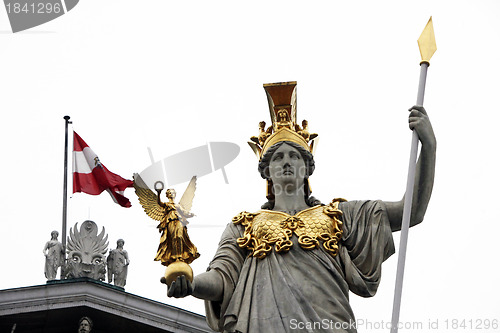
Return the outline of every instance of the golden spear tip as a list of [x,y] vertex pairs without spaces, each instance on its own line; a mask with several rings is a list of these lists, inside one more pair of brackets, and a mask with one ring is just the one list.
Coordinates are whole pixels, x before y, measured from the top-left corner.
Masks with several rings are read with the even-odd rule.
[[437,49],[435,38],[433,25],[432,20],[432,15],[420,36],[417,41],[418,43],[422,60],[419,64],[425,63],[429,64],[431,58]]

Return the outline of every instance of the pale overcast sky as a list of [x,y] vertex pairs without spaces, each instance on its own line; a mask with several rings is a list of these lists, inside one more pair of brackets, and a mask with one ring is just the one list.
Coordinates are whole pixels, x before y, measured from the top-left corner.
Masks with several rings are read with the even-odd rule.
[[[422,323],[422,332],[433,332],[428,323],[439,320],[439,332],[452,332],[451,320],[471,320],[473,324],[500,318],[499,267],[498,263],[500,222],[496,209],[499,198],[498,163],[500,71],[500,1],[176,1],[84,0],[65,16],[22,33],[12,34],[4,7],[0,9],[0,99],[2,126],[0,142],[3,159],[0,168],[4,183],[0,198],[0,218],[3,228],[0,249],[2,268],[1,289],[45,284],[43,248],[52,230],[61,230],[63,175],[64,115],[70,115],[75,129],[111,171],[129,179],[150,165],[149,146],[156,160],[214,141],[229,141],[242,147],[239,156],[226,167],[229,185],[220,171],[199,178],[189,233],[202,256],[192,264],[195,274],[204,272],[215,251],[222,230],[240,210],[256,211],[265,200],[265,184],[257,172],[257,160],[245,142],[258,132],[258,121],[270,119],[263,83],[298,81],[298,118],[309,120],[310,130],[320,135],[315,174],[310,178],[314,195],[325,203],[334,198],[399,200],[404,193],[411,138],[407,125],[407,109],[416,102],[420,56],[416,40],[432,14],[438,50],[431,61],[424,104],[432,121],[438,142],[436,178],[433,194],[424,223],[410,230],[400,321]],[[105,193],[95,197],[77,193],[69,199],[68,228],[89,218],[107,231],[112,249],[122,237],[131,260],[125,291],[203,314],[203,302],[190,297],[180,301],[166,298],[166,287],[158,282],[164,268],[153,260],[159,240],[156,223],[145,215],[132,188],[124,192],[132,202],[132,208],[121,208]],[[352,295],[351,300],[357,319],[375,323],[391,320],[397,254],[384,262],[382,281],[377,295],[369,300]],[[359,332],[386,332],[377,330],[361,326]],[[186,183],[175,187],[178,193],[183,193]],[[399,233],[393,235],[398,249]]]

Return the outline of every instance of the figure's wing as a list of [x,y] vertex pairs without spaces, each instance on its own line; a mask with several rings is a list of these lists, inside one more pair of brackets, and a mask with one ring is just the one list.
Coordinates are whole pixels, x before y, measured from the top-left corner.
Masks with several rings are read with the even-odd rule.
[[151,190],[148,187],[142,179],[139,174],[135,173],[133,179],[134,177],[134,185],[135,191],[143,208],[147,215],[153,219],[161,222],[165,214],[165,209],[161,206],[158,203],[157,195]]
[[190,213],[195,193],[196,187],[196,183],[197,177],[193,176],[184,193],[182,197],[179,202],[179,206],[187,213]]

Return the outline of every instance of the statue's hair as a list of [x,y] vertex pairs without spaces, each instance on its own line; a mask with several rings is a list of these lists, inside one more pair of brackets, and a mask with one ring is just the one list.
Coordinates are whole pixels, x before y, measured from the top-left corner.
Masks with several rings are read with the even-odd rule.
[[80,319],[78,323],[78,326],[80,326],[83,321],[86,320],[89,324],[89,325],[92,330],[93,324],[93,322],[89,317],[85,316],[81,318]]
[[[272,181],[269,172],[269,166],[271,159],[273,155],[276,151],[280,147],[285,143],[289,145],[298,150],[302,157],[304,161],[306,169],[305,179],[307,180],[313,172],[315,168],[315,164],[314,159],[312,153],[300,145],[296,143],[289,141],[282,141],[275,144],[268,149],[264,154],[259,162],[258,167],[259,172],[262,178],[266,179],[270,182]],[[307,181],[304,181],[304,187],[305,201],[307,205],[311,207],[317,205],[322,203],[311,195],[309,187]],[[268,200],[265,204],[260,207],[263,209],[273,209],[275,203],[274,198]]]

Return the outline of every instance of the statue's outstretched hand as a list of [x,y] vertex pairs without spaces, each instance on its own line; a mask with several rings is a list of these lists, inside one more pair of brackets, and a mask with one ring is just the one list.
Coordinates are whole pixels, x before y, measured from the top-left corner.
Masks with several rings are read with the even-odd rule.
[[[192,283],[188,280],[187,281],[186,276],[182,275],[183,276],[178,276],[177,279],[172,282],[168,289],[168,290],[167,296],[169,297],[182,298],[186,296],[191,295],[193,291],[193,287]],[[163,277],[161,283],[165,283]]]
[[414,106],[409,109],[410,112],[409,117],[409,127],[417,132],[419,138],[423,146],[428,146],[435,147],[436,141],[433,129],[426,111],[423,106]]

